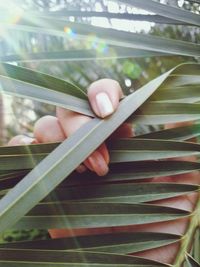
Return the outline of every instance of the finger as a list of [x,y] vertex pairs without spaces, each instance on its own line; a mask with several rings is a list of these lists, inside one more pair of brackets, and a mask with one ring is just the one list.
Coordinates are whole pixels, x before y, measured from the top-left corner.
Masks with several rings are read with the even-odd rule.
[[86,171],[88,169],[82,164],[80,164],[76,169],[76,170],[78,173],[82,173]]
[[34,130],[34,135],[37,140],[41,143],[56,142],[60,142],[67,138],[66,137],[66,136],[60,125],[60,124],[57,118],[56,117],[47,115],[41,118],[35,123]]
[[104,118],[111,114],[117,109],[119,102],[120,98],[122,98],[123,94],[122,90],[118,82],[114,80],[108,79],[101,79],[91,84],[89,88],[88,89],[88,97],[92,108],[96,115],[102,118]]
[[135,135],[134,130],[132,127],[133,126],[129,123],[123,123],[110,137],[111,139],[124,138],[130,138],[134,136]]
[[[34,135],[37,139],[39,143],[57,142],[61,142],[66,139],[66,136],[57,118],[53,116],[49,116],[49,115],[41,118],[37,121],[34,127]],[[76,170],[77,172],[82,173],[87,170],[85,166],[81,164]]]
[[84,162],[84,164],[92,171],[96,172],[97,175],[102,176],[106,175],[108,172],[108,166],[102,154],[97,150],[96,149]]
[[[66,136],[70,136],[82,126],[86,123],[90,121],[91,119],[90,117],[79,114],[62,108],[57,108],[57,117],[63,130],[63,131]],[[109,157],[107,149],[105,145],[101,145],[100,148],[93,152],[84,162],[84,163],[90,170],[95,172],[100,176],[101,176],[105,175],[108,171],[108,167]]]
[[108,150],[104,142],[103,144],[101,144],[98,148],[98,150],[102,155],[103,156],[106,163],[107,164],[109,164],[110,158]]
[[58,107],[56,110],[56,115],[60,124],[65,135],[66,136],[70,136],[75,132],[82,126],[91,120],[91,118],[87,116],[62,108]]
[[10,146],[24,145],[28,145],[37,143],[37,140],[34,138],[29,137],[24,135],[18,135],[14,137],[8,142],[9,147]]
[[[105,143],[101,144],[96,151],[91,154],[90,157],[85,160],[84,163],[87,167],[89,169],[92,171],[93,171],[97,170],[97,174],[100,176],[101,176],[105,175],[108,171],[108,166],[110,159],[107,147],[106,147]],[[98,166],[96,169],[96,164],[103,164],[101,163],[106,164],[100,168]],[[102,156],[104,160],[102,161],[101,162],[101,158]],[[95,162],[94,160],[95,158]]]

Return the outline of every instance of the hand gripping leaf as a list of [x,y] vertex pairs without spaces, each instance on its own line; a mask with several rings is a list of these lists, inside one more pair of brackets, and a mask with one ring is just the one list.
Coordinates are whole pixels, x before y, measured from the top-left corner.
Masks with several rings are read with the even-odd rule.
[[[155,92],[171,74],[181,72],[181,69],[185,69],[184,65],[171,70],[148,83],[139,90],[128,96],[121,102],[119,108],[113,115],[108,118],[103,120],[95,118],[77,131],[74,135],[70,137],[61,144],[34,168],[28,175],[3,197],[0,203],[0,230],[1,232],[11,227],[36,205],[46,196],[60,183],[92,152],[123,122],[129,117]],[[20,86],[16,86],[16,91],[13,90],[13,94],[22,95],[25,93],[19,93]],[[24,82],[23,77],[19,76],[19,80],[17,76],[14,78],[19,84]],[[193,69],[199,69],[199,65],[193,65]],[[44,91],[48,86],[43,84]],[[5,77],[5,73],[1,73],[1,77]],[[28,81],[28,83],[34,84],[34,81]],[[45,99],[44,95],[42,95],[41,100]],[[59,106],[59,100],[55,103]],[[18,67],[14,67],[17,71]]]

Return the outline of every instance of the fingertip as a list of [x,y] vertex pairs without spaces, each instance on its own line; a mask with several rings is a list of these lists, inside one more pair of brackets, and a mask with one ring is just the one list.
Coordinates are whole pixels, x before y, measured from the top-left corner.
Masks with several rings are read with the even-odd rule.
[[108,166],[105,161],[102,155],[98,151],[94,151],[96,152],[94,153],[89,157],[88,156],[88,161],[91,165],[94,171],[99,176],[103,176],[107,174],[108,172]]
[[86,166],[85,166],[82,164],[80,165],[76,168],[76,170],[78,173],[82,173],[86,171],[87,170]]
[[39,142],[42,143],[54,142],[63,141],[66,137],[58,120],[56,117],[48,115],[42,117],[38,120],[37,121],[34,126],[34,135]]
[[117,109],[119,102],[119,101],[123,95],[122,89],[117,81],[110,79],[101,79],[91,84],[89,88],[88,89],[88,97],[93,110],[98,117],[104,118],[110,115]]
[[98,149],[98,150],[102,155],[107,165],[109,164],[110,160],[110,156],[107,148],[105,143],[104,143],[100,145]]
[[94,172],[99,176],[103,176],[107,174],[109,170],[108,166],[104,158],[101,153],[97,150],[98,151],[94,151],[87,159],[84,163],[90,170]]

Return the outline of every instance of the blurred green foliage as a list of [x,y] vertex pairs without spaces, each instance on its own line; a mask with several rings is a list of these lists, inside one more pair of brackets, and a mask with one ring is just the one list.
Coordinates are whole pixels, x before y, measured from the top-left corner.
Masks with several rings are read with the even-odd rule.
[[48,232],[45,230],[32,229],[30,230],[12,230],[4,232],[0,237],[0,243],[9,242],[25,241],[26,240],[48,239],[49,237]]

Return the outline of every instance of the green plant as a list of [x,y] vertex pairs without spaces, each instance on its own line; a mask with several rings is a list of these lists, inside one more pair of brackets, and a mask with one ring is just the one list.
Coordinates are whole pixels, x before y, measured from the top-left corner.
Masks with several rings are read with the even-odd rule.
[[[199,185],[164,183],[149,183],[139,180],[168,175],[183,174],[199,170],[200,162],[166,160],[169,158],[198,155],[200,150],[199,144],[184,141],[199,135],[200,106],[199,102],[200,66],[197,61],[200,54],[199,44],[144,34],[107,29],[81,23],[66,22],[59,12],[31,12],[27,15],[24,13],[16,25],[6,20],[2,24],[5,29],[12,27],[17,30],[54,35],[65,38],[67,33],[72,37],[76,36],[78,50],[30,53],[26,56],[25,61],[33,61],[88,60],[117,57],[164,57],[172,55],[190,56],[192,62],[180,65],[156,77],[122,100],[116,113],[106,120],[101,120],[95,117],[89,106],[85,90],[80,86],[38,71],[5,63],[5,61],[24,61],[23,57],[19,54],[5,56],[1,58],[0,79],[2,87],[2,92],[60,106],[93,117],[93,120],[80,129],[76,133],[61,144],[46,144],[0,148],[0,186],[2,198],[0,204],[0,228],[1,232],[11,228],[20,229],[34,228],[43,229],[70,227],[74,228],[118,226],[168,221],[180,218],[190,218],[190,222],[184,236],[161,233],[121,233],[70,238],[58,240],[33,241],[1,244],[0,249],[0,266],[172,266],[181,266],[186,259],[187,266],[200,266],[195,260],[199,261],[199,241],[197,237],[193,249],[193,257],[189,255],[192,241],[200,222],[200,200],[192,213],[176,208],[162,207],[146,203],[155,200],[169,198],[199,191]],[[195,124],[188,126],[166,130],[161,127],[160,131],[142,134],[130,139],[121,139],[108,142],[111,155],[111,167],[108,175],[100,178],[90,173],[80,175],[72,171],[93,151],[123,122],[127,119],[135,125],[160,125],[177,122],[196,120]],[[200,26],[199,15],[174,7],[168,6],[152,1],[120,1],[158,14],[144,19],[164,23],[185,25],[185,27]],[[132,256],[125,256],[131,252],[138,252],[177,242],[181,244],[174,264],[170,265]],[[92,49],[86,49],[86,44],[93,42],[96,46]],[[106,45],[107,50],[103,54],[101,48]],[[110,18],[110,12],[103,15]],[[79,41],[79,37],[83,39],[83,44]]]

